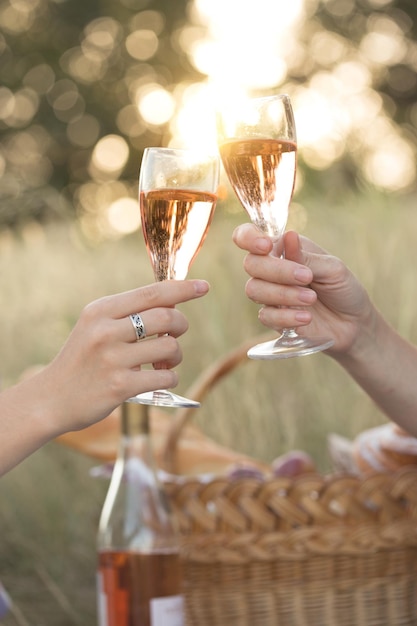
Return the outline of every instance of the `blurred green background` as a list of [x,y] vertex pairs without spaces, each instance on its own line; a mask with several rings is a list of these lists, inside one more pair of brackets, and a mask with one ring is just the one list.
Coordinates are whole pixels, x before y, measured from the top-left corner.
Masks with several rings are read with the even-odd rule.
[[[345,260],[366,285],[377,305],[405,337],[417,342],[416,302],[417,220],[415,212],[417,104],[415,21],[417,6],[410,0],[259,0],[255,6],[251,0],[0,0],[0,375],[3,388],[15,382],[26,368],[51,360],[67,337],[83,306],[95,298],[154,280],[141,237],[136,195],[137,178],[142,150],[149,145],[216,145],[211,120],[216,98],[234,92],[267,94],[277,89],[292,94],[299,140],[299,174],[289,224]],[[6,626],[93,626],[95,622],[95,531],[108,482],[89,477],[94,461],[51,442],[0,480],[0,578],[14,600],[14,609],[3,621]],[[221,443],[268,461],[291,448],[302,448],[314,455],[322,471],[331,470],[325,447],[328,432],[351,436],[385,420],[363,392],[324,354],[305,359],[244,363],[213,389],[194,418],[202,429]],[[180,367],[180,393],[220,355],[261,330],[255,305],[244,297],[243,253],[231,244],[232,230],[246,218],[224,180],[224,193],[205,244],[189,275],[208,278],[212,289],[204,301],[184,304],[191,328],[182,341],[184,360]]]

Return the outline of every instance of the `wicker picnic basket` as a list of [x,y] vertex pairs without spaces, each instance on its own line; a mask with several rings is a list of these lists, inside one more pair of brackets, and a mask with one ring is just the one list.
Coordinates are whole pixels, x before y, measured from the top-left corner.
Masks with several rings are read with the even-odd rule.
[[[197,477],[167,483],[166,487],[180,530],[185,582],[186,625],[191,626],[408,626],[417,624],[417,468],[408,467],[394,473],[372,474],[366,476],[305,474],[296,478],[274,478],[259,480],[253,478],[231,479],[219,476],[204,482]],[[195,396],[202,397],[215,383],[243,360],[244,350],[237,351],[211,368]],[[175,417],[166,444],[165,457],[167,469],[175,472],[175,452],[183,429],[192,413],[182,409]]]

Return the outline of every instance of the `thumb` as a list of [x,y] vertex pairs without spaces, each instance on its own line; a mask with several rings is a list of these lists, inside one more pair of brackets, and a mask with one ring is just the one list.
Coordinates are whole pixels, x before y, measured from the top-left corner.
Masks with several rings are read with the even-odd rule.
[[330,254],[306,237],[300,235],[294,231],[287,231],[284,236],[285,258],[298,264],[309,268],[312,272],[314,277],[313,282],[324,280],[326,282],[331,274],[335,272],[335,257]]
[[302,250],[301,241],[299,235],[294,231],[287,231],[284,236],[284,241],[285,259],[293,261],[301,264],[305,264],[306,260]]
[[318,245],[306,237],[301,235],[294,231],[287,231],[284,236],[285,258],[299,263],[308,265],[309,260],[318,256],[330,256],[328,251]]

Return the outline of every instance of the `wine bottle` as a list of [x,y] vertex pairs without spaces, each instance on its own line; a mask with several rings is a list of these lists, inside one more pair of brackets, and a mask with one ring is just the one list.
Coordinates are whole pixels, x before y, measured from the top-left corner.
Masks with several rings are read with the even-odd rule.
[[122,407],[122,423],[120,447],[99,523],[98,538],[98,561],[97,584],[99,626],[182,626],[184,622],[183,616],[182,579],[178,537],[165,497],[158,480],[153,457],[149,428],[148,405],[124,403]]

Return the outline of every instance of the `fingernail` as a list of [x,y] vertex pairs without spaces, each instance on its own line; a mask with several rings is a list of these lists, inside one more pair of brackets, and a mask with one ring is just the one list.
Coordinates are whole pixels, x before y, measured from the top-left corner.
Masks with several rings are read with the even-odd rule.
[[209,288],[209,284],[207,281],[201,280],[195,280],[194,282],[195,292],[198,294],[204,294],[208,292]]
[[295,315],[295,319],[300,322],[306,322],[306,323],[311,321],[311,314],[307,311],[297,311]]
[[300,289],[298,296],[299,300],[304,303],[309,304],[315,301],[316,297],[316,293],[311,289]]
[[255,242],[255,245],[256,249],[260,252],[269,252],[269,251],[271,247],[271,241],[265,238],[257,238]]
[[310,269],[303,267],[299,267],[294,270],[294,277],[299,281],[303,283],[310,282],[311,282],[312,278],[312,273]]

